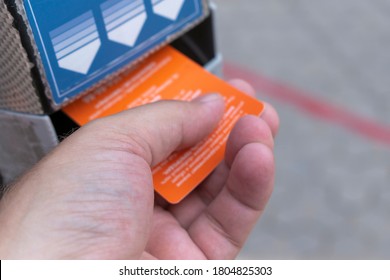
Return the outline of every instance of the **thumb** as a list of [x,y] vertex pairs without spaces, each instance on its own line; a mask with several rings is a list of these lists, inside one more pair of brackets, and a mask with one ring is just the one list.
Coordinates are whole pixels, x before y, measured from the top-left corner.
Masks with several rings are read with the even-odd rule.
[[161,101],[131,109],[98,121],[100,125],[110,129],[110,136],[106,128],[104,132],[111,138],[120,137],[120,143],[127,143],[127,150],[143,158],[150,166],[154,166],[168,157],[173,152],[194,145],[212,132],[215,128],[222,117],[224,112],[224,98],[218,94],[208,94],[197,98],[190,102],[169,100]]

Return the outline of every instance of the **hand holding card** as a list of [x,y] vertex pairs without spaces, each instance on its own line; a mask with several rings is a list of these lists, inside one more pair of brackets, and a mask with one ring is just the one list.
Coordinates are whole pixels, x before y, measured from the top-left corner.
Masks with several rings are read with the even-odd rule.
[[167,160],[154,167],[153,175],[155,190],[170,203],[178,203],[183,199],[212,172],[223,159],[227,137],[238,119],[245,115],[261,115],[265,105],[259,101],[244,94],[218,78],[207,72],[202,68],[172,48],[166,47],[140,64],[137,69],[126,77],[120,82],[101,93],[87,96],[64,108],[64,112],[81,126],[95,119],[114,114],[130,108],[164,99],[191,100],[206,93],[217,92],[224,96],[226,105],[226,110],[223,118],[216,130],[207,138],[194,147],[187,150],[172,154]]

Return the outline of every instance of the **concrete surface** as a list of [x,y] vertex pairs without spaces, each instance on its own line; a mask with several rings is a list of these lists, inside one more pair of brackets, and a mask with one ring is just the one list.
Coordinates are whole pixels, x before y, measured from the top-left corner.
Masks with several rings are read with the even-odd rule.
[[[302,109],[259,92],[259,97],[270,102],[278,109],[281,119],[281,128],[276,147],[277,173],[275,191],[265,214],[255,229],[239,258],[244,259],[390,259],[390,145],[354,132],[341,126],[336,122],[317,118]],[[335,105],[361,117],[390,127],[390,2],[385,0],[245,0],[241,1],[227,0],[214,0],[218,6],[218,20],[219,46],[227,61],[244,67],[295,88],[303,89],[319,101]]]

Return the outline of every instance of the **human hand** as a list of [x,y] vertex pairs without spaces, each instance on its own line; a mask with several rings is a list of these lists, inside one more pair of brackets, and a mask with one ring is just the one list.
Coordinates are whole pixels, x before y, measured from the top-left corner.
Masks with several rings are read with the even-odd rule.
[[[278,117],[270,105],[261,118],[250,116],[244,117],[236,125],[229,138],[224,162],[191,194],[179,205],[169,205],[154,195],[151,168],[166,158],[173,152],[193,145],[212,132],[223,114],[224,106],[222,98],[217,95],[209,95],[203,99],[191,102],[165,101],[140,107],[106,118],[91,122],[69,137],[14,185],[9,190],[0,202],[0,259],[154,259],[233,259],[241,248],[251,229],[263,211],[272,191],[274,174],[273,151],[273,138],[278,128]],[[233,85],[253,95],[253,90],[241,81],[233,81]]]

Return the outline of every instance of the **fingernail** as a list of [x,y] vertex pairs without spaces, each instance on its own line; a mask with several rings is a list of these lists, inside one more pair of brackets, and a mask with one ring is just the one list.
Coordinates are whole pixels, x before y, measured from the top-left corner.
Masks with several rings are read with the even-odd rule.
[[215,93],[211,94],[209,94],[203,95],[198,97],[193,100],[194,102],[205,103],[209,103],[219,101],[224,98],[219,94]]

